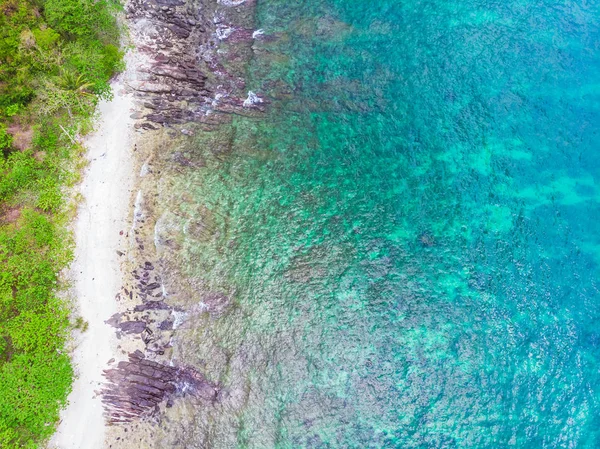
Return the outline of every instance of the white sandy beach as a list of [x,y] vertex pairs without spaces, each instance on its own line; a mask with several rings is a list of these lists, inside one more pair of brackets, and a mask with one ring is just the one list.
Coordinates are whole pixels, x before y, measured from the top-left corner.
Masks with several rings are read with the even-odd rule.
[[101,401],[95,392],[103,381],[102,371],[107,368],[110,359],[119,359],[114,329],[104,322],[117,311],[115,296],[121,285],[120,261],[116,251],[126,246],[125,237],[120,235],[120,231],[126,232],[133,179],[133,164],[132,149],[133,121],[130,117],[132,106],[132,95],[123,93],[123,81],[117,81],[113,84],[114,100],[101,102],[98,109],[100,116],[95,131],[86,141],[90,165],[85,169],[83,181],[80,187],[84,200],[80,206],[74,228],[76,245],[74,262],[71,267],[70,277],[73,281],[73,291],[76,309],[90,327],[76,341],[73,359],[76,376],[67,408],[61,413],[61,422],[49,445],[52,449],[99,449],[105,447],[105,426]]

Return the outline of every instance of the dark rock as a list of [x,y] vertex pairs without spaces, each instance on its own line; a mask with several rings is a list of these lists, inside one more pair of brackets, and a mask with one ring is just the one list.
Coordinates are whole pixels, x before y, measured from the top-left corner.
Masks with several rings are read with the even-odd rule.
[[142,321],[125,321],[127,322],[119,323],[117,327],[122,331],[127,334],[139,334],[143,332],[146,328],[146,323]]
[[118,327],[122,317],[122,314],[120,313],[116,313],[113,315],[107,320],[104,322],[107,324],[114,327]]
[[147,285],[146,289],[149,290],[153,290],[158,288],[162,285],[160,283],[156,282],[155,282],[148,285]]
[[130,360],[134,361],[138,361],[141,360],[145,358],[145,355],[139,350],[137,350],[135,351],[129,355]]
[[117,366],[119,369],[126,370],[129,368],[127,367],[133,366],[135,366],[131,364],[131,363],[123,361],[120,361]]
[[134,309],[135,312],[141,312],[149,310],[170,310],[170,306],[169,306],[165,303],[162,301],[149,301],[145,303],[138,305],[135,306]]
[[162,321],[159,325],[159,329],[164,331],[173,330],[173,326],[174,324],[173,322],[169,320],[164,320],[166,321]]
[[207,382],[203,375],[191,368],[177,368],[165,365],[151,360],[147,360],[141,350],[129,354],[129,361],[120,361],[116,368],[103,371],[106,378],[109,382],[101,391],[107,421],[112,424],[128,423],[137,418],[155,413],[157,404],[165,400],[171,405],[175,394],[192,394],[198,397],[212,402],[218,399],[219,388]]
[[147,120],[158,123],[163,124],[167,122],[167,120],[166,116],[159,114],[149,114],[144,117],[147,119]]

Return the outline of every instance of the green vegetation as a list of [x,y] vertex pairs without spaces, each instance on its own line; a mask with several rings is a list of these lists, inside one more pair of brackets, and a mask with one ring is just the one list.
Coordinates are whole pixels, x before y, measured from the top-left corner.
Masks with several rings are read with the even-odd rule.
[[[113,14],[118,5],[109,0],[0,0],[0,448],[38,448],[54,431],[60,407],[65,404],[73,374],[65,346],[71,326],[68,307],[57,295],[60,288],[58,274],[72,259],[72,243],[66,228],[71,214],[65,203],[64,192],[78,181],[82,150],[75,137],[88,130],[97,99],[110,95],[109,79],[122,65],[122,55],[118,48],[119,30]],[[74,326],[84,331],[88,323],[74,319]]]

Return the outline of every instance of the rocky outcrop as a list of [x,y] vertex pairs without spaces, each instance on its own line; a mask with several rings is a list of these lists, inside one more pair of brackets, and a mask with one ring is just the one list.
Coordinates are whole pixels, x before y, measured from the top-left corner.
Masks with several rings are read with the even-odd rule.
[[[136,109],[131,117],[137,121],[136,127],[149,130],[161,127],[178,127],[182,134],[192,135],[190,122],[208,130],[230,121],[233,115],[260,116],[268,102],[260,92],[253,92],[246,85],[244,78],[248,64],[253,56],[253,41],[263,35],[254,29],[255,0],[128,0],[126,7],[127,21],[135,51],[130,59],[127,85],[136,98]],[[231,295],[219,292],[205,292],[198,304],[185,311],[176,309],[169,304],[173,297],[167,295],[167,289],[161,275],[166,266],[158,254],[158,262],[146,261],[130,270],[127,282],[115,296],[122,305],[121,310],[106,322],[115,327],[118,339],[124,339],[140,349],[128,354],[128,359],[119,361],[116,367],[104,371],[107,382],[100,392],[104,404],[107,421],[112,424],[128,423],[136,419],[153,415],[179,395],[192,395],[210,403],[219,400],[219,386],[209,382],[198,370],[170,358],[172,340],[178,326],[185,316],[207,313],[216,319],[232,307]],[[146,211],[146,200],[141,190],[136,198],[132,229],[127,233],[131,243],[128,253],[117,251],[122,260],[156,260],[150,248],[156,244],[173,245],[177,242],[162,241],[155,228],[152,241],[145,222],[152,215]],[[173,156],[174,162],[182,168],[197,167],[203,163],[176,152]],[[201,235],[206,232],[206,223],[190,226],[190,233]],[[143,177],[153,172],[146,162],[142,168]]]
[[122,424],[158,412],[160,404],[166,401],[168,407],[170,399],[178,395],[190,394],[210,402],[217,400],[219,393],[219,387],[211,384],[198,372],[191,368],[170,366],[147,359],[140,350],[130,354],[128,361],[120,361],[116,368],[105,370],[104,374],[108,382],[102,390],[102,401],[105,405],[105,416],[108,424]]
[[[145,348],[145,353],[139,350],[129,354],[128,361],[120,361],[115,368],[105,370],[104,374],[107,382],[100,392],[105,408],[105,416],[109,424],[123,424],[131,422],[136,419],[151,416],[159,411],[162,403],[169,406],[174,398],[181,395],[191,395],[209,402],[218,400],[220,387],[210,383],[199,371],[189,366],[172,366],[172,362],[165,360],[165,352],[170,346],[176,328],[177,314],[184,315],[183,311],[175,309],[167,303],[160,274],[160,266],[147,261],[131,271],[132,285],[123,286],[117,297],[118,301],[124,300],[134,305],[112,316],[106,323],[116,327],[118,338],[140,338]],[[229,297],[220,293],[208,293],[203,298],[203,302],[195,309],[184,313],[190,314],[207,312],[217,317],[231,305]]]
[[146,352],[163,355],[166,349],[170,347],[170,341],[173,335],[175,319],[175,313],[180,312],[169,305],[165,302],[162,280],[155,267],[151,262],[147,261],[131,272],[132,284],[122,287],[117,296],[117,300],[124,298],[136,304],[134,306],[115,314],[106,323],[116,328],[118,338],[128,334],[138,335],[142,339]]
[[263,111],[266,101],[260,94],[248,92],[244,78],[246,67],[253,54],[252,44],[257,35],[254,28],[255,1],[195,0],[130,0],[125,8],[134,43],[139,53],[136,64],[137,78],[128,84],[136,93],[140,111],[134,116],[141,119],[137,127],[154,129],[158,126],[168,126],[193,122],[209,127],[229,121],[231,114],[256,115]]

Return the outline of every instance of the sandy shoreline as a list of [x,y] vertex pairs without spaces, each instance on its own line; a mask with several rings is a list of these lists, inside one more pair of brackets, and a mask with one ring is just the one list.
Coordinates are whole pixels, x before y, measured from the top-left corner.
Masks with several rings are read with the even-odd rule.
[[76,312],[89,324],[89,328],[78,337],[73,355],[73,362],[76,375],[67,408],[61,413],[61,421],[57,431],[50,441],[49,447],[60,449],[99,449],[105,447],[106,430],[101,399],[95,392],[103,382],[102,371],[108,367],[111,359],[119,360],[122,356],[118,350],[114,329],[104,322],[117,311],[116,295],[120,288],[122,276],[118,251],[127,247],[125,235],[130,221],[128,216],[134,183],[133,134],[133,121],[130,117],[133,105],[132,94],[125,93],[123,75],[113,83],[114,98],[110,101],[102,101],[98,107],[99,117],[95,132],[86,139],[87,157],[91,164],[85,169],[80,191],[83,197],[74,226],[76,248],[74,261],[70,268],[69,277],[72,281]]
[[[155,447],[157,429],[136,421],[134,426],[107,426],[100,392],[106,385],[103,371],[116,365],[138,348],[160,367],[172,363],[171,339],[175,328],[175,318],[170,316],[174,298],[170,295],[170,306],[141,318],[152,337],[151,344],[135,334],[118,340],[114,328],[104,322],[120,311],[122,320],[135,320],[134,307],[160,296],[156,293],[149,294],[151,284],[160,284],[164,301],[166,297],[165,280],[157,262],[155,222],[144,220],[132,221],[133,190],[140,189],[139,211],[153,217],[158,179],[148,165],[155,153],[162,153],[161,144],[170,149],[178,139],[190,139],[194,132],[179,128],[178,124],[198,121],[208,128],[230,122],[232,113],[259,114],[261,109],[260,102],[247,104],[245,84],[239,84],[245,71],[234,64],[230,67],[235,75],[220,71],[221,63],[226,63],[228,52],[218,52],[217,24],[210,17],[219,17],[234,27],[252,29],[252,14],[247,10],[234,9],[228,3],[202,2],[205,7],[192,12],[189,7],[163,6],[158,10],[153,3],[130,0],[127,5],[128,44],[135,49],[126,55],[127,70],[113,83],[114,99],[99,103],[97,131],[86,140],[90,165],[86,168],[80,190],[83,197],[74,226],[75,258],[68,275],[74,285],[70,293],[75,299],[75,314],[80,316],[90,325],[83,334],[77,333],[73,355],[75,377],[67,408],[61,412],[61,421],[48,446],[52,449],[104,449],[110,447]],[[249,58],[254,37],[246,33],[240,39],[239,53]],[[135,282],[135,269],[152,278],[147,289]],[[138,401],[153,402],[135,397],[132,392],[123,393],[125,401],[140,410]],[[134,122],[143,119],[135,125],[141,130],[160,130],[142,137],[134,131]],[[197,380],[197,385],[216,393],[216,388],[209,383]],[[209,90],[206,71],[218,76]],[[173,381],[169,377],[163,391],[172,393]],[[197,49],[202,49],[205,63],[198,64]],[[117,409],[117,413],[137,412]],[[134,143],[139,146],[134,157]],[[115,297],[123,291],[120,302]],[[171,30],[174,22],[178,31]],[[164,56],[171,58],[167,64]],[[148,168],[139,172],[140,166]]]

